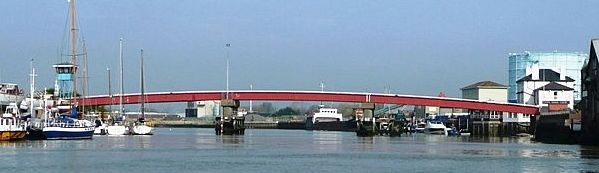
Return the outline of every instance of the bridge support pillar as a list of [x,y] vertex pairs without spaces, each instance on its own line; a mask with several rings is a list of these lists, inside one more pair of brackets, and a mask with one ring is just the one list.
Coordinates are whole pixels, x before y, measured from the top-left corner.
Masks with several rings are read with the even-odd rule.
[[373,103],[362,103],[358,108],[354,108],[354,114],[356,118],[357,125],[357,129],[356,134],[360,137],[369,137],[377,135],[394,137],[395,136],[400,136],[403,131],[404,126],[401,121],[397,121],[396,114],[386,114],[378,116],[374,114],[374,110],[375,106]]
[[227,100],[221,100],[221,105],[222,109],[221,116],[215,119],[215,130],[217,135],[243,135],[245,130],[245,126],[244,122],[245,120],[244,116],[238,116],[239,101],[237,100],[225,99]]
[[375,130],[375,124],[374,109],[375,107],[373,103],[362,103],[359,107],[355,108],[354,108],[353,112],[356,120],[357,126],[357,130],[356,132],[357,136],[362,137],[367,137],[376,135]]

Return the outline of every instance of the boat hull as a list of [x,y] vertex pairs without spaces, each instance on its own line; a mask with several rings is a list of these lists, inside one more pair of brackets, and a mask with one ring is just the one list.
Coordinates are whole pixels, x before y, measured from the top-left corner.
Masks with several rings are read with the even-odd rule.
[[27,130],[26,138],[29,140],[44,140],[46,138],[44,134],[42,129],[36,128],[34,128],[28,127]]
[[1,131],[0,134],[0,141],[11,141],[20,140],[24,139],[26,135],[26,131]]
[[107,129],[107,134],[111,136],[115,136],[126,135],[127,133],[127,128],[124,126],[109,126],[105,129]]
[[444,135],[446,134],[445,129],[436,129],[433,128],[429,129],[425,129],[425,133],[428,134]]
[[93,134],[96,135],[106,135],[107,133],[107,127],[105,126],[98,126],[100,127],[96,127]]
[[135,125],[132,129],[132,134],[135,135],[152,135],[153,133],[153,128],[146,125]]
[[309,122],[306,122],[306,130],[310,130],[331,131],[337,131],[354,132],[358,129],[357,125],[355,121],[340,121],[322,122],[318,122],[314,124],[313,125],[311,121],[307,121]]
[[92,127],[70,128],[52,127],[48,127],[43,129],[43,132],[46,139],[51,140],[63,140],[82,139],[92,139],[93,136],[94,128]]

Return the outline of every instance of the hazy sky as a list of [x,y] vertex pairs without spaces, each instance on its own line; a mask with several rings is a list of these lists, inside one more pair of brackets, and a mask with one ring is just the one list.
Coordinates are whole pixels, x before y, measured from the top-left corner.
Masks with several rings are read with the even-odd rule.
[[[569,51],[588,52],[590,39],[599,36],[599,25],[597,21],[599,1],[594,0],[532,1],[522,0],[490,1],[472,0],[450,1],[415,0],[411,1],[395,0],[367,1],[363,0],[180,0],[78,0],[79,26],[88,48],[92,93],[106,94],[106,67],[112,66],[115,87],[118,73],[118,40],[121,35],[125,37],[126,92],[138,92],[139,49],[144,48],[146,60],[147,91],[197,90],[220,90],[225,88],[225,44],[230,43],[231,89],[246,89],[253,83],[255,89],[319,90],[319,82],[324,81],[328,90],[382,92],[386,84],[390,85],[393,92],[405,94],[435,95],[444,90],[448,96],[460,97],[459,88],[481,80],[493,80],[507,85],[507,57],[509,52],[536,51]],[[67,0],[7,0],[0,2],[0,81],[20,83],[26,89],[30,58],[34,58],[39,74],[38,87],[53,87],[54,74],[50,65],[58,62],[61,49],[66,43]]]

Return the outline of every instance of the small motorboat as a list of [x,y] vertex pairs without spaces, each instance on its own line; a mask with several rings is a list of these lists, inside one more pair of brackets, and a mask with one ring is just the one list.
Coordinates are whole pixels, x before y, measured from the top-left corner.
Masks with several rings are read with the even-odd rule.
[[442,122],[436,121],[428,121],[426,124],[424,131],[424,132],[428,134],[432,134],[445,135],[446,133],[446,127]]

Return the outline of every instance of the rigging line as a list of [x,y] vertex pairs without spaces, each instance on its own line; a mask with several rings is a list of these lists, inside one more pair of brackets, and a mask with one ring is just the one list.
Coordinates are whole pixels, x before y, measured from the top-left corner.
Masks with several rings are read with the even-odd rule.
[[67,41],[66,39],[68,31],[69,18],[69,10],[67,9],[66,11],[67,13],[64,24],[63,31],[67,31],[62,33],[62,38],[59,43],[59,50],[58,58],[57,56],[58,62],[56,63],[62,63],[63,61],[63,57],[61,55],[65,50],[65,44],[63,44]]

